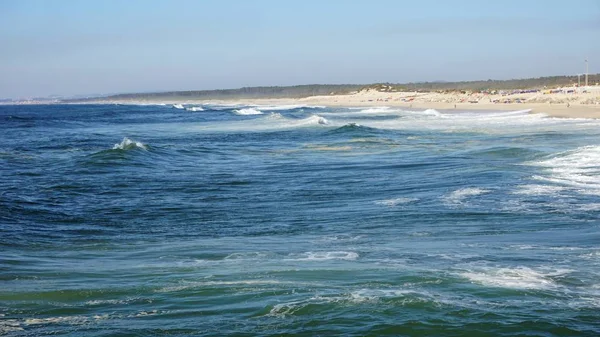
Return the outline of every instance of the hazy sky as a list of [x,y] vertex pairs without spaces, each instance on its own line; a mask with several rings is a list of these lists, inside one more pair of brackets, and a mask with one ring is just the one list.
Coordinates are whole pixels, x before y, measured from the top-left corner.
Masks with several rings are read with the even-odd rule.
[[590,59],[590,72],[600,72],[600,0],[522,0],[518,1],[402,0],[138,0],[0,0],[0,98],[126,92],[231,88],[247,86],[322,83],[357,83],[518,78],[583,73],[585,57]]

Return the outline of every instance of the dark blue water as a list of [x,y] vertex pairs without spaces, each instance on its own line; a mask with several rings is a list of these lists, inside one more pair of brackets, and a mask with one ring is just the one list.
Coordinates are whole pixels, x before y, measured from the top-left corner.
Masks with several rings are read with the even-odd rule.
[[17,336],[69,335],[82,336],[346,335],[471,336],[595,336],[600,334],[600,124],[596,120],[556,119],[524,112],[407,111],[383,108],[359,109],[290,106],[274,107],[186,105],[187,110],[170,106],[100,105],[42,105],[38,106],[0,106],[0,335]]

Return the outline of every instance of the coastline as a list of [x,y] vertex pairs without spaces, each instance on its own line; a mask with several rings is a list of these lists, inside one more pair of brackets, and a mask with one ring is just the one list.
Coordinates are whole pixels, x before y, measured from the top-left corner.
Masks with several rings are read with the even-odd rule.
[[[456,110],[461,111],[515,111],[530,110],[530,113],[542,113],[551,117],[566,118],[583,118],[600,119],[600,85],[586,88],[565,88],[559,93],[530,92],[511,94],[488,94],[464,92],[450,92],[446,93],[434,92],[391,92],[379,91],[371,89],[343,95],[310,96],[303,98],[258,98],[222,100],[208,99],[193,99],[178,97],[171,97],[144,99],[93,99],[77,102],[50,102],[52,104],[182,104],[239,104],[264,105],[296,105],[342,107],[395,107],[409,109],[434,109],[448,111]],[[48,104],[49,102],[23,102],[22,104]]]

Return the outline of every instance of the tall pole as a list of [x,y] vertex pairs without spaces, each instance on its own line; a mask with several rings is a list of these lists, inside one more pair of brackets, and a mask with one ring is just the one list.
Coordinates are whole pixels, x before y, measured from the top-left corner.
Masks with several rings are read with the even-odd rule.
[[585,83],[586,88],[588,85],[588,76],[589,66],[588,61],[589,60],[585,59],[586,66]]
[[578,74],[578,88],[582,87],[581,86],[581,74]]

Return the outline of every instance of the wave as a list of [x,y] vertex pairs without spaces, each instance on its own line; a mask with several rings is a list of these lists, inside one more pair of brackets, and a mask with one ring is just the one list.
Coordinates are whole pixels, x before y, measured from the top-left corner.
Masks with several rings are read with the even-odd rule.
[[493,287],[520,289],[525,289],[544,290],[559,287],[554,278],[559,277],[572,271],[568,270],[555,270],[545,271],[535,270],[527,267],[505,268],[497,268],[487,267],[477,270],[473,270],[460,273],[461,276],[470,280],[471,282]]
[[23,331],[24,331],[19,321],[15,319],[6,319],[5,317],[1,317],[5,315],[0,315],[0,335],[4,335],[12,332]]
[[458,204],[463,203],[464,200],[470,197],[476,196],[488,193],[490,192],[490,190],[478,188],[464,188],[452,192],[443,198],[447,203],[454,204]]
[[201,111],[205,111],[206,110],[202,107],[198,107],[200,106],[196,107],[190,107],[185,109],[188,111],[197,112]]
[[402,197],[399,198],[389,199],[376,201],[374,202],[375,204],[384,206],[393,207],[398,205],[411,203],[420,200],[416,198]]
[[600,146],[593,145],[581,147],[571,151],[559,153],[548,159],[528,163],[526,165],[542,167],[545,171],[540,175],[532,177],[537,180],[546,182],[559,188],[568,188],[582,194],[600,195]]
[[524,109],[526,110],[504,111],[476,111],[454,112],[450,112],[446,115],[456,118],[471,119],[475,118],[478,119],[488,119],[492,118],[505,119],[509,118],[513,119],[516,117],[532,117],[536,118],[546,116],[542,114],[531,114],[532,109]]
[[304,109],[322,109],[327,107],[322,106],[318,106],[298,105],[257,105],[252,107],[259,109],[263,111],[278,111],[285,110]]
[[341,133],[359,133],[362,131],[375,131],[376,129],[369,127],[364,126],[360,124],[353,122],[352,122],[330,131],[330,133],[336,134]]
[[[489,133],[512,134],[555,132],[565,129],[572,133],[574,126],[577,130],[593,132],[600,126],[600,122],[589,120],[553,119],[541,114],[532,114],[523,110],[502,112],[440,111],[433,109],[419,111],[401,110],[397,113],[399,118],[385,120],[381,119],[363,120],[361,124],[378,129],[395,130],[440,130],[450,132],[480,132]],[[349,118],[353,117],[349,114],[340,116]]]
[[325,125],[329,124],[329,121],[323,117],[322,117],[318,115],[312,115],[308,117],[303,119],[295,120],[285,119],[285,121],[289,121],[289,126],[295,126],[302,127],[300,126],[321,125]]
[[375,107],[371,108],[365,109],[359,111],[358,113],[364,113],[368,114],[379,113],[389,113],[397,111],[398,110],[394,110],[389,107]]
[[354,260],[358,259],[359,255],[358,253],[349,251],[329,251],[327,252],[307,252],[299,254],[292,254],[288,260],[301,261],[315,261],[338,260]]
[[212,281],[209,280],[205,281],[187,281],[180,284],[159,288],[154,291],[158,293],[177,292],[187,290],[211,287],[236,286],[279,286],[277,285],[289,286],[293,285],[297,286],[300,285],[313,286],[316,284],[312,282],[282,281],[273,279],[251,279],[249,280],[238,280],[228,281],[224,280]]
[[413,303],[422,303],[429,302],[433,304],[439,302],[434,297],[425,291],[419,291],[411,289],[375,289],[365,288],[346,293],[327,295],[317,295],[304,299],[283,303],[275,304],[267,314],[267,316],[279,317],[281,318],[298,314],[305,308],[309,306],[326,305],[339,305],[346,306],[351,305],[374,304],[383,301],[388,301],[396,299],[400,300],[401,305]]
[[423,115],[436,116],[442,116],[442,113],[434,109],[427,109],[421,112]]
[[233,110],[233,113],[237,115],[259,115],[263,114],[263,112],[259,110],[252,108],[246,108],[242,109],[239,109]]
[[132,140],[126,137],[125,136],[121,142],[114,145],[112,149],[115,150],[128,150],[137,149],[148,150],[147,146],[144,144],[140,142]]
[[406,114],[417,117],[420,116],[427,116],[442,117],[446,116],[437,110],[433,109],[427,109],[425,110],[402,110],[403,113]]
[[275,254],[266,252],[244,252],[242,253],[233,253],[228,255],[223,259],[226,260],[249,260],[264,259],[268,259],[276,257]]
[[557,196],[566,189],[565,187],[549,185],[531,184],[526,185],[521,185],[517,191],[512,193],[516,194],[531,196],[539,196],[546,195]]
[[342,234],[338,234],[336,235],[332,235],[321,237],[315,240],[314,242],[317,243],[325,243],[329,244],[333,242],[339,243],[342,242],[355,242],[361,240],[366,237],[363,235],[356,235]]
[[174,104],[172,107],[176,109],[185,109],[185,107],[181,104]]
[[260,132],[280,130],[288,130],[292,129],[319,126],[329,124],[328,120],[318,115],[312,115],[302,119],[292,118],[287,118],[276,112],[272,112],[269,114],[264,114],[262,117],[249,120],[242,120],[223,122],[208,123],[196,126],[194,130],[203,130],[211,132]]
[[268,118],[273,119],[282,119],[285,117],[281,114],[276,112],[271,112],[268,116]]
[[523,110],[510,111],[504,112],[492,113],[488,113],[484,114],[487,116],[498,117],[511,117],[521,115],[528,115],[531,113],[532,109],[525,109]]
[[532,157],[540,152],[535,150],[526,148],[516,147],[489,147],[491,148],[475,149],[469,152],[470,154],[478,156],[494,157],[507,158],[513,158],[527,156]]
[[216,103],[212,103],[208,102],[210,103],[202,103],[202,106],[207,109],[216,111],[220,111],[238,109],[242,109],[248,107],[248,105],[240,104],[234,104]]

